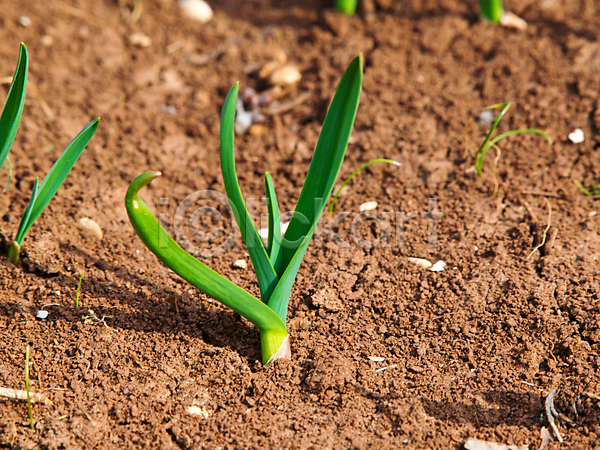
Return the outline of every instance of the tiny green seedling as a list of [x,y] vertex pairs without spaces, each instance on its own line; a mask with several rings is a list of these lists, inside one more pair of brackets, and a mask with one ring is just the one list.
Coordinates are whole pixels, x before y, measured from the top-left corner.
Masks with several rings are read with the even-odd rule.
[[[33,187],[31,199],[22,217],[15,239],[11,245],[8,254],[13,264],[18,265],[20,252],[25,235],[55,194],[74,165],[96,130],[100,119],[96,118],[83,129],[67,147],[51,168],[40,185],[37,177]],[[0,167],[4,163],[17,131],[22,113],[26,89],[28,66],[28,59],[25,45],[21,44],[19,60],[0,120]]]
[[[27,51],[25,45],[21,42],[19,56],[16,68],[0,118],[0,169],[8,157],[9,151],[14,141],[20,122],[24,106],[26,91],[28,68],[28,60]],[[10,181],[10,161],[9,159],[9,183]]]
[[356,11],[357,5],[358,0],[336,0],[335,5],[336,9],[339,11],[349,15],[353,15]]
[[30,426],[33,431],[34,428],[34,422],[33,418],[31,402],[29,386],[29,363],[30,349],[27,345],[25,356],[25,373],[26,395],[26,399],[29,418],[30,422]]
[[345,180],[337,191],[332,198],[328,212],[329,214],[333,213],[335,203],[337,200],[343,189],[357,174],[366,169],[370,166],[375,163],[386,163],[391,164],[396,166],[400,166],[399,162],[393,160],[381,158],[377,158],[370,161],[356,170]]
[[76,293],[76,300],[75,305],[77,309],[79,306],[79,301],[81,289],[82,282],[83,276],[83,270],[80,275],[80,277]]
[[9,249],[8,255],[14,265],[18,265],[21,247],[25,236],[28,231],[58,190],[71,170],[87,144],[94,134],[98,126],[100,118],[96,118],[89,123],[71,142],[53,165],[41,184],[39,184],[39,178],[36,178],[29,203],[22,217],[15,239]]
[[499,24],[504,12],[503,4],[502,0],[479,0],[480,7],[480,11],[481,15],[484,19],[494,23]]
[[165,231],[138,195],[139,190],[161,174],[154,171],[145,172],[132,182],[126,194],[125,204],[132,226],[145,245],[167,266],[188,282],[241,315],[257,326],[261,337],[262,360],[264,364],[290,356],[290,346],[286,325],[288,304],[293,284],[306,250],[331,193],[345,154],[356,114],[362,85],[362,54],[352,61],[341,79],[327,113],[303,187],[289,226],[282,239],[280,226],[279,209],[270,173],[265,173],[265,187],[269,217],[269,236],[266,245],[261,239],[244,202],[235,169],[234,146],[234,125],[238,87],[237,82],[229,91],[222,110],[220,136],[221,166],[226,192],[236,221],[256,272],[261,295],[260,300],[214,271],[182,249]]
[[475,167],[478,176],[481,176],[483,168],[483,161],[488,150],[499,141],[505,138],[516,134],[525,133],[534,133],[543,136],[551,146],[552,141],[549,135],[541,130],[529,128],[512,130],[504,133],[492,139],[491,138],[499,123],[510,107],[511,102],[495,104],[484,109],[487,110],[502,108],[501,111],[483,142],[475,154]]
[[576,180],[572,181],[580,190],[583,194],[589,197],[596,198],[600,198],[600,185],[592,184],[592,186],[591,191],[584,187],[583,184]]
[[501,25],[508,28],[513,28],[521,30],[525,30],[527,27],[527,22],[523,19],[513,13],[504,10],[502,0],[480,0],[480,13],[482,18],[493,23]]

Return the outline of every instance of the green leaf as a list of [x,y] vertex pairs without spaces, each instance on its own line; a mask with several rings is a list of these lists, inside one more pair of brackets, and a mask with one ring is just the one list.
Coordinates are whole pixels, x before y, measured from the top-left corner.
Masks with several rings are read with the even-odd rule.
[[28,69],[28,57],[25,45],[21,42],[19,58],[16,69],[9,90],[6,102],[4,105],[0,119],[0,169],[7,157],[15,138],[22,114],[26,93],[26,89]]
[[350,63],[339,84],[324,121],[308,173],[291,221],[282,242],[283,264],[284,274],[267,304],[286,322],[287,308],[293,283],[311,238],[338,176],[352,130],[358,106],[362,83],[362,54]]
[[30,214],[26,221],[21,221],[16,240],[20,247],[27,232],[53,197],[62,184],[91,138],[94,134],[98,126],[100,118],[96,118],[89,123],[73,140],[67,147],[52,167],[41,183],[38,194],[31,208]]
[[221,115],[220,141],[221,161],[221,166],[226,192],[232,208],[233,213],[250,256],[256,273],[261,294],[261,300],[267,303],[278,281],[278,277],[268,255],[267,250],[255,226],[250,217],[242,196],[235,168],[234,133],[235,114],[239,83],[236,83],[229,92],[225,100]]
[[267,171],[265,174],[265,190],[267,199],[268,215],[268,234],[269,232],[267,250],[272,264],[276,272],[278,277],[280,277],[282,273],[281,226],[279,208],[273,183],[270,175]]
[[165,231],[138,195],[139,190],[161,174],[159,172],[148,171],[137,177],[130,185],[126,195],[125,204],[130,221],[136,233],[147,247],[168,267],[191,284],[206,294],[222,303],[244,317],[257,326],[261,334],[261,343],[263,351],[263,363],[267,363],[275,353],[279,350],[287,336],[285,324],[281,320],[269,307],[246,291],[193,257],[180,247]]
[[480,0],[480,6],[481,16],[485,19],[494,23],[499,24],[501,19],[504,12],[502,0]]

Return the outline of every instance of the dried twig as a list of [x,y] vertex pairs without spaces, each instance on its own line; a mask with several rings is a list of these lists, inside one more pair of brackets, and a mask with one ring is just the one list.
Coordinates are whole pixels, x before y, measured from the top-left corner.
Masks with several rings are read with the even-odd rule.
[[553,414],[559,416],[555,409],[554,404],[554,397],[558,389],[552,389],[546,398],[545,403],[545,408],[546,414],[549,424],[552,429],[553,433],[558,440],[562,443],[563,439],[557,426],[555,422]]
[[295,98],[285,103],[275,104],[265,108],[261,109],[261,113],[262,112],[269,115],[275,115],[282,114],[289,111],[298,106],[310,98],[312,94],[310,92],[306,92],[301,94]]
[[561,195],[557,193],[547,192],[548,191],[530,190],[522,190],[520,193],[525,195],[540,196],[562,199],[564,196]]
[[[24,390],[19,390],[7,388],[0,388],[0,397],[11,399],[22,400],[27,401],[27,392]],[[45,405],[53,405],[52,401],[44,395],[39,393],[34,393],[30,391],[30,399],[31,403],[42,403]]]
[[528,259],[532,256],[534,252],[544,246],[546,242],[547,237],[547,233],[551,225],[552,209],[551,205],[548,199],[545,196],[544,200],[545,199],[548,209],[548,219],[546,227],[544,231],[542,240],[540,244],[535,247],[527,257],[526,259]]

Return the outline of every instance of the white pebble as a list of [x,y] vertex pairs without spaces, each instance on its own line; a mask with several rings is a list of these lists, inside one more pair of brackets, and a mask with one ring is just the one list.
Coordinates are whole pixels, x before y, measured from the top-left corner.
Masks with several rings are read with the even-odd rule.
[[52,45],[53,43],[53,37],[50,35],[45,35],[41,37],[40,41],[43,46],[48,47]]
[[432,267],[432,263],[429,261],[425,259],[419,258],[410,257],[409,256],[408,261],[416,264],[422,267],[427,269]]
[[378,205],[377,202],[373,201],[369,201],[362,204],[361,204],[359,208],[360,212],[369,211],[371,211],[376,209]]
[[385,358],[376,356],[368,356],[367,358],[372,361],[377,362],[382,362],[386,359]]
[[204,407],[200,407],[193,405],[194,406],[190,406],[187,410],[188,413],[194,415],[198,415],[202,417],[207,418],[211,415],[210,414]]
[[245,269],[247,266],[247,262],[244,260],[237,260],[233,262],[233,266],[237,268]]
[[30,18],[27,16],[20,16],[19,19],[19,24],[24,27],[28,27],[31,26],[32,22]]
[[152,42],[152,39],[148,36],[143,33],[139,32],[134,32],[129,36],[129,40],[132,45],[135,45],[144,48],[151,46]]
[[213,15],[213,11],[209,5],[205,1],[201,0],[180,0],[179,3],[180,6],[187,17],[198,22],[202,24],[206,23],[212,19]]
[[100,240],[103,238],[103,232],[99,225],[94,221],[88,218],[84,217],[79,222],[82,227],[89,233],[93,236]]
[[571,140],[574,144],[578,144],[584,142],[585,139],[583,130],[579,128],[578,128],[568,135],[569,140]]
[[442,261],[439,261],[434,264],[433,265],[430,270],[434,272],[439,272],[443,271],[446,265],[446,263]]
[[269,79],[270,84],[276,86],[285,86],[293,84],[299,81],[302,76],[299,70],[295,66],[291,65],[285,65],[276,69],[270,74]]
[[494,115],[492,111],[488,110],[483,110],[479,115],[479,121],[484,125],[488,125],[492,123],[494,119]]
[[36,314],[36,318],[41,319],[46,319],[48,316],[48,311],[42,310],[38,310]]
[[234,127],[236,133],[240,135],[245,133],[249,129],[253,122],[253,114],[250,112],[242,111],[238,111],[236,115]]

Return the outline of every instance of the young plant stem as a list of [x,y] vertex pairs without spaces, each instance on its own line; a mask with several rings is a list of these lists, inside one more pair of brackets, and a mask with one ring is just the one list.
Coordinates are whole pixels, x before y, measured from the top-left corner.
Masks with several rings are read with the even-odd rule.
[[355,14],[355,13],[357,6],[358,0],[336,0],[335,5],[337,10],[346,14],[351,15]]
[[25,375],[26,393],[26,397],[28,413],[30,422],[30,427],[33,431],[34,427],[34,423],[32,411],[31,401],[29,387],[29,361],[30,349],[28,345],[26,349],[25,360]]
[[496,24],[499,24],[503,14],[504,14],[504,10],[502,0],[479,0],[481,16],[485,19],[492,22]]
[[77,289],[76,296],[76,300],[75,305],[77,309],[79,306],[79,301],[81,288],[83,276],[84,272],[82,271],[80,275],[80,277]]
[[342,191],[342,190],[357,174],[366,169],[371,165],[375,163],[386,163],[398,166],[400,166],[399,162],[393,160],[381,158],[377,158],[370,161],[361,167],[356,170],[345,180],[332,198],[328,212],[331,214],[333,213],[334,205]]
[[169,268],[198,289],[227,306],[253,323],[259,330],[261,340],[262,358],[263,363],[267,364],[279,358],[288,358],[290,354],[288,335],[284,322],[265,304],[246,291],[212,270],[207,266],[183,250],[165,231],[138,195],[139,190],[161,174],[154,171],[147,171],[135,179],[131,184],[126,195],[125,205],[132,225],[137,234],[148,248],[154,254]]
[[552,140],[548,134],[540,130],[531,128],[512,130],[504,133],[491,140],[491,136],[495,131],[501,120],[511,106],[510,102],[506,103],[502,103],[490,106],[484,109],[487,110],[501,108],[503,109],[501,111],[483,142],[475,154],[475,166],[478,177],[479,175],[480,177],[483,169],[483,161],[489,149],[499,141],[505,138],[516,134],[525,133],[531,133],[540,135],[546,138],[546,139],[551,146]]

